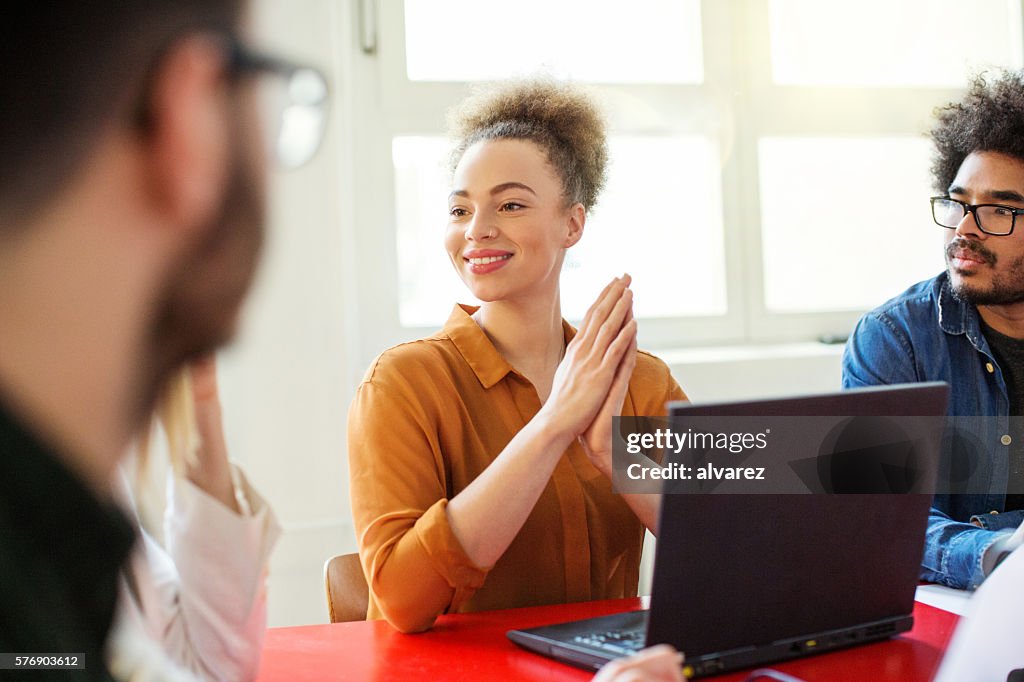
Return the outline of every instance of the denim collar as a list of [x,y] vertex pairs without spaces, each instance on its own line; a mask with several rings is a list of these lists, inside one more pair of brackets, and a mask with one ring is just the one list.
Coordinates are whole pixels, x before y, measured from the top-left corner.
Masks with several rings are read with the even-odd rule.
[[963,301],[953,294],[949,280],[948,272],[943,272],[938,279],[941,284],[937,300],[939,325],[943,332],[952,335],[965,335],[975,349],[987,355],[991,355],[987,341],[982,333],[980,319],[977,308],[974,304]]

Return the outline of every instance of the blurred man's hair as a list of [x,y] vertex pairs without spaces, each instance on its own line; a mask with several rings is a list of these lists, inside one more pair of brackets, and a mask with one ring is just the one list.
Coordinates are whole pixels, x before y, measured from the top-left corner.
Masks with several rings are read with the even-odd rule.
[[158,64],[160,54],[178,38],[194,30],[232,31],[241,23],[244,0],[231,0],[11,0],[5,3],[0,29],[0,237],[8,228],[29,218],[71,178],[103,132],[112,125],[136,123],[144,105],[147,77]]

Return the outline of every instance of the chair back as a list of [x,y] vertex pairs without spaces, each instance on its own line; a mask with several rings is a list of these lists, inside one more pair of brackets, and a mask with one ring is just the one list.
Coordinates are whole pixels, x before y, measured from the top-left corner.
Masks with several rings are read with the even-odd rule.
[[366,620],[369,591],[361,566],[358,553],[349,554],[337,555],[324,562],[324,575],[328,610],[331,623]]

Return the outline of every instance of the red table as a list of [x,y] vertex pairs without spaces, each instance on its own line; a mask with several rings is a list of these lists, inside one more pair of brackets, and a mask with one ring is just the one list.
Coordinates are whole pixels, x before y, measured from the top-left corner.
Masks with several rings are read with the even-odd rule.
[[[442,616],[430,632],[414,635],[401,635],[383,621],[372,621],[269,629],[265,643],[260,682],[288,682],[346,680],[376,680],[415,681],[464,680],[478,682],[489,680],[589,680],[591,674],[522,650],[507,640],[505,631],[643,608],[645,600],[638,598]],[[915,607],[915,626],[912,631],[892,640],[778,664],[773,667],[812,682],[818,680],[838,681],[845,680],[930,680],[937,666],[958,618],[953,614],[919,603]],[[712,678],[720,681],[743,680],[743,673]]]

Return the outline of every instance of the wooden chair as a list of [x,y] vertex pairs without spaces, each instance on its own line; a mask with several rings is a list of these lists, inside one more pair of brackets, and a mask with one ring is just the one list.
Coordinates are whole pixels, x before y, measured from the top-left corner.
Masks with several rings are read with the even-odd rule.
[[357,552],[334,556],[325,562],[324,573],[328,610],[331,623],[366,620],[369,592]]

